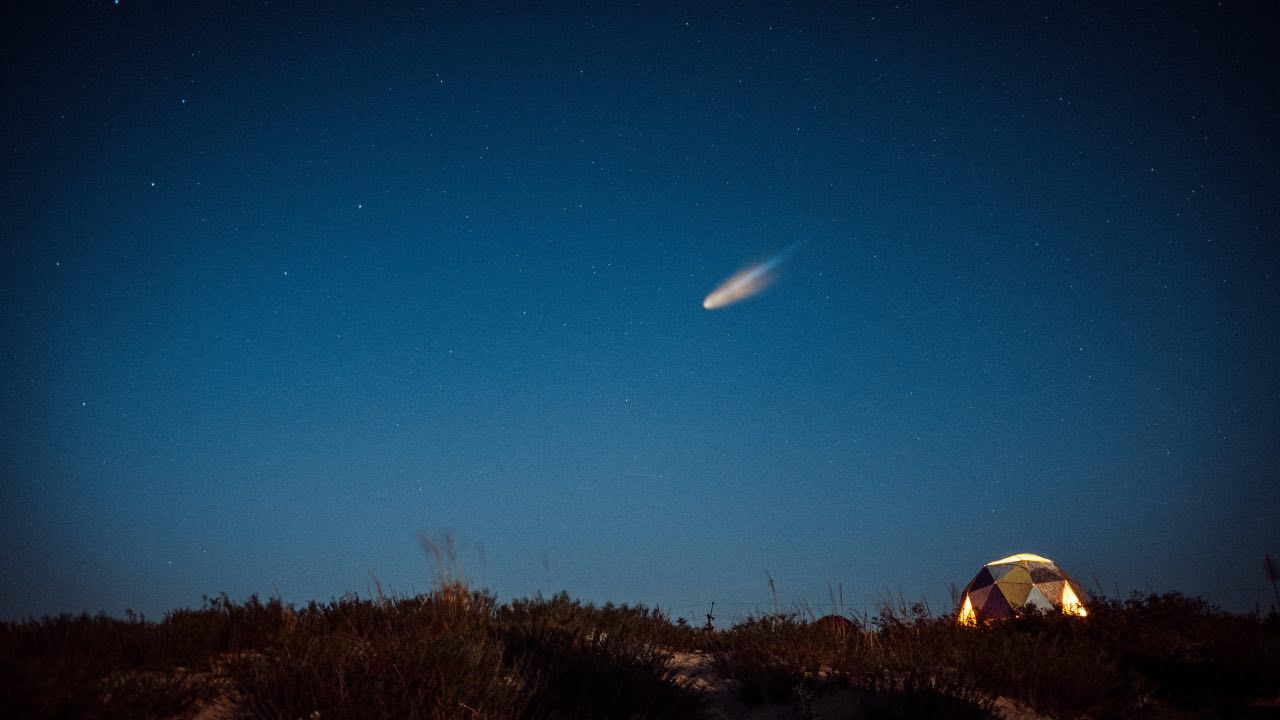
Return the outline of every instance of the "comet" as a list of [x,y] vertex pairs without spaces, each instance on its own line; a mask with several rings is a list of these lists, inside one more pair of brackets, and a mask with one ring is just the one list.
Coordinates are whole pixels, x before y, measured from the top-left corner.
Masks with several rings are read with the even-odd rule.
[[709,311],[729,306],[758,294],[771,285],[775,277],[773,271],[778,265],[792,255],[804,241],[800,241],[786,248],[769,259],[739,271],[724,281],[704,299],[702,306]]

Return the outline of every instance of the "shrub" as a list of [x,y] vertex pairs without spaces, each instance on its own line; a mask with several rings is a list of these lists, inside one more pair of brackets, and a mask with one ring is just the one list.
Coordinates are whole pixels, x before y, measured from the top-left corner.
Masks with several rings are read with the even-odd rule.
[[561,595],[499,603],[452,578],[424,597],[367,600],[352,597],[295,608],[276,600],[233,602],[224,595],[150,623],[139,617],[63,616],[0,624],[0,717],[167,718],[189,715],[221,694],[230,711],[259,718],[433,718],[480,717],[502,719],[693,717],[704,697],[676,683],[671,649],[706,651],[746,703],[790,703],[807,712],[836,696],[858,717],[982,717],[1001,695],[1051,717],[1222,717],[1238,713],[1251,699],[1274,696],[1280,687],[1280,618],[1228,614],[1181,595],[1136,596],[1124,602],[1095,599],[1086,619],[1030,611],[1010,620],[969,629],[918,604],[886,603],[871,627],[805,621],[798,611],[749,618],[724,631],[695,629],[642,606],[591,605]]

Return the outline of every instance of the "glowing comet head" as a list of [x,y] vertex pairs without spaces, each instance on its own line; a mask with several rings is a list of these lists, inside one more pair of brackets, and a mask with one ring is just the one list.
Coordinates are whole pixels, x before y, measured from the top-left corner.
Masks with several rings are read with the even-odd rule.
[[793,253],[803,243],[797,243],[785,249],[766,261],[752,266],[738,272],[723,282],[704,299],[703,308],[710,310],[723,308],[756,295],[771,285],[774,279],[774,268]]

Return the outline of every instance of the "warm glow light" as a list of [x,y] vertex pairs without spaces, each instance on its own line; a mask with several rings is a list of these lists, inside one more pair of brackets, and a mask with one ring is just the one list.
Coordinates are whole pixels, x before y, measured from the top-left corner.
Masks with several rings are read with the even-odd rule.
[[703,305],[705,309],[712,310],[728,306],[759,293],[771,284],[773,277],[771,271],[773,266],[769,264],[761,264],[741,271],[725,281],[704,299]]
[[958,622],[963,625],[974,626],[977,624],[976,615],[971,602],[970,597],[966,593],[963,605],[958,618]]
[[1076,594],[1072,589],[1069,584],[1064,582],[1062,596],[1062,606],[1064,614],[1084,617],[1088,614],[1086,610]]
[[995,565],[1013,563],[1021,561],[1048,562],[1053,561],[1038,555],[1027,553],[1013,555],[996,561],[988,563],[987,565]]
[[742,270],[726,280],[703,300],[703,308],[710,310],[723,308],[760,293],[770,285],[774,279],[773,270],[797,250],[805,241],[801,241],[786,248],[766,261]]

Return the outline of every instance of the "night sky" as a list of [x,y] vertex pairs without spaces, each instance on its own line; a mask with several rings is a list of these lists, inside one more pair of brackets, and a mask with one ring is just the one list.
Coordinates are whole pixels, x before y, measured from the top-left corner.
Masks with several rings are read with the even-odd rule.
[[[1272,50],[1280,23],[1274,3],[1173,3],[1142,10],[1060,3],[788,5],[589,4],[209,3],[109,1],[6,4],[0,79],[0,617],[130,608],[153,617],[222,592],[306,600],[428,589],[431,571],[416,534],[453,531],[464,571],[503,599],[562,590],[589,601],[640,602],[700,621],[713,600],[720,618],[771,608],[770,576],[782,603],[826,604],[842,588],[848,610],[869,611],[886,591],[948,610],[948,584],[963,585],[983,563],[1017,552],[1045,554],[1095,592],[1180,591],[1243,612],[1271,598],[1262,557],[1280,554],[1280,66]],[[782,253],[771,288],[739,303],[708,311],[702,301],[729,275]]]

